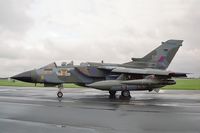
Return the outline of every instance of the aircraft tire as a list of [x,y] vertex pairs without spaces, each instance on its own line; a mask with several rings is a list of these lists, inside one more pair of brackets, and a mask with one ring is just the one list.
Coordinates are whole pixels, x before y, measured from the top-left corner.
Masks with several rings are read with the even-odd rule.
[[111,91],[110,89],[109,94],[110,94],[109,98],[111,99],[115,99],[116,98],[115,93],[116,95],[116,91]]
[[112,97],[113,96],[116,94],[116,91],[109,91],[109,93]]
[[63,93],[62,92],[58,92],[57,95],[58,98],[62,98],[63,97]]
[[131,97],[130,92],[129,90],[124,90],[121,92],[121,96],[129,98]]

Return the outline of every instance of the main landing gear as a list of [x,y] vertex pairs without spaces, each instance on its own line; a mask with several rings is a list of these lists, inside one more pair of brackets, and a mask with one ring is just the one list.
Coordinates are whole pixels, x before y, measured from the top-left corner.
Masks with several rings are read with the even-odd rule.
[[130,99],[131,98],[130,91],[128,90],[124,90],[121,92],[120,99]]
[[58,84],[58,89],[57,96],[58,98],[62,98],[63,96],[62,89],[64,88],[63,85],[63,84],[59,85]]
[[109,98],[111,99],[115,99],[116,97],[116,91],[110,90],[109,93],[110,94]]
[[124,90],[121,92],[121,96],[126,97],[131,97],[130,92],[129,90]]
[[[120,99],[130,99],[131,98],[130,91],[128,90],[124,90],[122,91],[121,92]],[[116,91],[110,90],[109,93],[110,94],[109,98],[111,99],[115,99],[116,97],[115,93],[116,95]]]

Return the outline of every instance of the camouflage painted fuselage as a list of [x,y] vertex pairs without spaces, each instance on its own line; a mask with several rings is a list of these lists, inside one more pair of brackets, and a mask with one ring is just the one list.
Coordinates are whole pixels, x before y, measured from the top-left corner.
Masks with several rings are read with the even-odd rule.
[[85,86],[94,88],[102,90],[111,90],[120,91],[125,89],[130,90],[148,90],[150,91],[154,89],[162,87],[168,85],[175,84],[175,81],[171,80],[172,77],[186,76],[186,74],[180,73],[174,73],[164,70],[168,67],[179,48],[182,44],[183,40],[169,40],[162,43],[163,44],[142,58],[132,58],[133,61],[122,64],[93,63],[91,62],[87,63],[83,63],[75,66],[72,64],[58,66],[54,63],[50,64],[39,69],[34,70],[22,73],[11,78],[15,79],[35,83],[42,83],[46,86],[53,86],[62,84],[67,83],[73,83],[81,86]]

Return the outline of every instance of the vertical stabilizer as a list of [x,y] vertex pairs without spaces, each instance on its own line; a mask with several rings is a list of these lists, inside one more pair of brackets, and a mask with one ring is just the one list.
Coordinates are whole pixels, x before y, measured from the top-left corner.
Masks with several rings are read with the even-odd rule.
[[167,69],[172,60],[176,54],[180,46],[182,46],[182,44],[183,40],[169,40],[165,42],[164,42],[158,47],[142,58],[132,58],[132,60],[134,61],[123,64],[123,65],[131,67],[136,67],[143,68],[147,67],[148,68],[165,69]]

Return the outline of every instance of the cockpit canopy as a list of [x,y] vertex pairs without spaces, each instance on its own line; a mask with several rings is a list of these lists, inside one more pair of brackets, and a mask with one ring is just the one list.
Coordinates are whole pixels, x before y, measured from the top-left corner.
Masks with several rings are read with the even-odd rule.
[[56,63],[54,62],[52,63],[51,63],[40,68],[41,69],[51,69],[57,67]]
[[44,66],[39,69],[51,69],[59,67],[65,67],[65,66],[69,67],[73,67],[74,65],[72,60],[70,63],[63,62],[62,61],[61,66],[56,66],[58,65],[54,62]]

